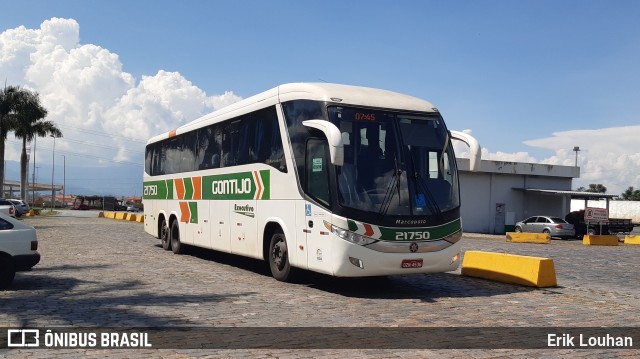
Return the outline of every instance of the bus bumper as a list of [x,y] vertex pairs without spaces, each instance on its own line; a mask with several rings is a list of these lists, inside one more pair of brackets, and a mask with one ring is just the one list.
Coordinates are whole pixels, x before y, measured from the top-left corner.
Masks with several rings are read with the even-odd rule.
[[460,240],[439,251],[419,253],[386,253],[380,252],[342,240],[338,239],[334,245],[336,252],[336,262],[332,275],[340,277],[354,277],[411,274],[446,272],[455,270],[459,267],[461,246]]

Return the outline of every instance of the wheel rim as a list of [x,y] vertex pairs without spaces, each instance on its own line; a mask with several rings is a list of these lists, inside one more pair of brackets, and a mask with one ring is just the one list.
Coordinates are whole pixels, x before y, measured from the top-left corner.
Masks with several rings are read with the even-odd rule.
[[161,239],[163,242],[167,242],[169,238],[169,230],[165,222],[165,224],[161,226]]
[[287,249],[285,241],[280,237],[279,237],[273,247],[271,254],[272,261],[278,270],[281,271],[284,267],[286,262],[287,256]]
[[180,239],[179,236],[179,231],[177,227],[178,226],[172,226],[171,235],[171,239],[172,247],[177,247],[179,244]]

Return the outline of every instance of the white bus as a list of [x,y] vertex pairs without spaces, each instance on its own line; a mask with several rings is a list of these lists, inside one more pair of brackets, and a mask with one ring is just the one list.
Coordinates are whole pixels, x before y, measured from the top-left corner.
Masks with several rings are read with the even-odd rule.
[[462,140],[471,147],[471,170],[480,163],[478,142],[469,136],[447,129],[439,112],[432,104],[420,99],[384,90],[325,83],[296,83],[282,85],[219,110],[178,128],[150,139],[146,147],[144,182],[144,224],[146,232],[160,239],[164,249],[179,253],[185,244],[266,260],[276,280],[289,281],[294,271],[300,269],[347,277],[453,271],[458,267],[462,232],[458,176],[451,138]]

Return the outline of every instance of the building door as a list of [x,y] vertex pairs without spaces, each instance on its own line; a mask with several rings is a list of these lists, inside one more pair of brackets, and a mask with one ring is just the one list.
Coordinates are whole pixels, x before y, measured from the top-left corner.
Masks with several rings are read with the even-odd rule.
[[505,232],[505,220],[506,216],[505,205],[504,203],[496,203],[495,212],[495,222],[494,233],[497,234],[504,234]]

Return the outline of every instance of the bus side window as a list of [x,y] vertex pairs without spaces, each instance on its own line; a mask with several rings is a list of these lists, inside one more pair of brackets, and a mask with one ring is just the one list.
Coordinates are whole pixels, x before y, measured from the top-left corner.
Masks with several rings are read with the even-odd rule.
[[220,167],[226,167],[235,165],[235,155],[233,147],[233,137],[238,135],[235,132],[234,134],[232,124],[225,123],[221,126],[224,126],[224,129],[221,128],[222,146],[221,150],[221,154]]
[[306,190],[307,194],[327,206],[330,206],[329,170],[328,153],[328,146],[326,140],[315,139],[313,138],[307,141],[306,160]]
[[156,144],[156,148],[154,152],[154,175],[162,175],[166,174],[165,170],[166,166],[166,145],[167,141],[163,141]]
[[221,135],[214,124],[198,130],[198,145],[196,151],[196,170],[201,170],[214,168],[218,168],[220,164],[220,153]]
[[273,106],[256,112],[252,114],[252,119],[255,119],[255,133],[253,138],[254,142],[252,149],[254,152],[252,157],[254,162],[263,163],[274,167],[280,171],[286,172],[286,163],[284,157],[284,152],[278,124],[277,114]]
[[146,146],[145,153],[145,172],[150,175],[153,175],[152,168],[153,154],[153,150],[155,146],[155,144],[151,144]]
[[194,167],[195,163],[196,155],[195,149],[196,149],[197,140],[196,131],[192,131],[180,135],[181,139],[180,143],[181,143],[179,154],[179,172],[188,172],[193,171],[197,168]]

